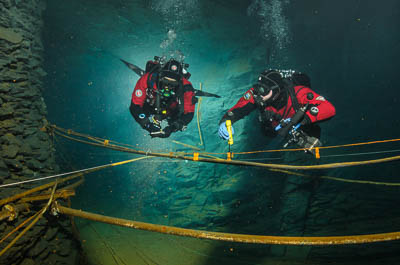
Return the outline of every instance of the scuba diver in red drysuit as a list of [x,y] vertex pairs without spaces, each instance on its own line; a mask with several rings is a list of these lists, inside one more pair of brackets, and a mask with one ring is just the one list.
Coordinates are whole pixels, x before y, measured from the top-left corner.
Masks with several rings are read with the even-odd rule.
[[[243,95],[236,104],[224,115],[220,121],[219,136],[224,139],[228,139],[229,136],[225,121],[230,119],[232,124],[241,119],[255,110],[259,109],[259,117],[264,133],[270,137],[279,136],[290,140],[285,144],[285,148],[289,143],[294,143],[301,147],[307,148],[313,153],[312,147],[317,147],[322,145],[319,139],[321,130],[317,123],[332,118],[335,114],[335,107],[322,96],[312,91],[309,77],[305,74],[292,71],[266,70],[259,75],[258,82]],[[233,126],[231,131],[234,133]]]
[[[139,123],[141,127],[149,132],[152,137],[168,138],[173,132],[185,130],[187,126],[193,118],[195,109],[195,105],[197,102],[192,84],[186,79],[191,76],[184,68],[185,65],[173,59],[171,59],[165,63],[156,60],[147,62],[146,70],[136,84],[131,100],[130,111],[134,119]],[[162,121],[167,121],[168,125],[163,128]]]

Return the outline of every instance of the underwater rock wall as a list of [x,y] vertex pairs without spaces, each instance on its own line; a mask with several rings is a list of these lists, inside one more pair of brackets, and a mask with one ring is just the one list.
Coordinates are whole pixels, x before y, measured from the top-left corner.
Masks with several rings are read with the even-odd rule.
[[[43,46],[41,38],[41,31],[43,24],[41,17],[46,4],[41,0],[26,1],[8,0],[0,0],[0,143],[1,148],[0,165],[0,184],[6,184],[54,174],[58,171],[54,155],[55,150],[51,138],[46,130],[46,106],[42,97],[42,79],[46,74],[41,66],[43,61]],[[0,258],[0,264],[75,264],[78,256],[75,243],[71,238],[69,219],[61,220],[56,220],[52,217],[44,215],[18,242]],[[22,213],[14,220],[0,220],[0,233],[2,237],[10,232],[27,218],[42,207],[31,205],[30,212]],[[17,194],[38,185],[38,183],[30,185],[4,187],[0,188],[0,195],[1,199]],[[0,244],[0,250],[9,244],[14,237],[12,236]]]

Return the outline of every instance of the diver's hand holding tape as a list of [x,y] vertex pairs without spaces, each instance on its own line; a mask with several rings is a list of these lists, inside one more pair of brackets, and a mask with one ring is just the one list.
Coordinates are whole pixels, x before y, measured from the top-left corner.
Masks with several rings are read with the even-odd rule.
[[168,126],[163,129],[163,131],[160,127],[160,130],[149,133],[151,134],[149,135],[153,138],[159,137],[157,138],[168,138],[171,134],[173,131],[171,126]]
[[178,131],[182,131],[186,130],[187,126],[183,123],[179,121],[174,121],[172,122],[162,130],[161,125],[157,120],[154,121],[158,122],[157,125],[159,126],[157,130],[150,132],[150,136],[152,137],[165,138],[169,137],[172,133]]
[[144,116],[139,116],[141,119],[140,123],[142,127],[143,128],[152,134],[151,133],[160,131],[161,130],[161,126],[159,121],[154,118],[154,115],[148,116],[150,117],[145,117],[145,115],[144,114],[140,114]]

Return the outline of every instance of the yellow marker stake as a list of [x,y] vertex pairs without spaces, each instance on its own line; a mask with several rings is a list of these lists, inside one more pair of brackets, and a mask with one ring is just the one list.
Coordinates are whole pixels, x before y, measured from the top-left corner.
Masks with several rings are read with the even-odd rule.
[[231,148],[230,148],[233,143],[232,126],[231,120],[226,120],[226,126],[228,131],[229,137],[228,141],[229,151],[227,158],[227,160],[229,160],[230,161],[233,156],[233,154],[231,152]]
[[226,125],[228,132],[229,136],[228,143],[229,145],[233,145],[232,127],[232,125],[231,120],[226,120]]

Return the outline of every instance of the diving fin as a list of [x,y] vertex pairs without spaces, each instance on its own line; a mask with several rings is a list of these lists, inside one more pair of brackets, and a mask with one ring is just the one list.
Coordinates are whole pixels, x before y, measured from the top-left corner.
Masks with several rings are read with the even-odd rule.
[[140,76],[143,76],[145,73],[145,71],[140,68],[139,67],[128,62],[122,59],[120,59],[125,65],[133,71]]
[[213,97],[220,98],[220,96],[215,94],[210,93],[195,89],[195,96]]

